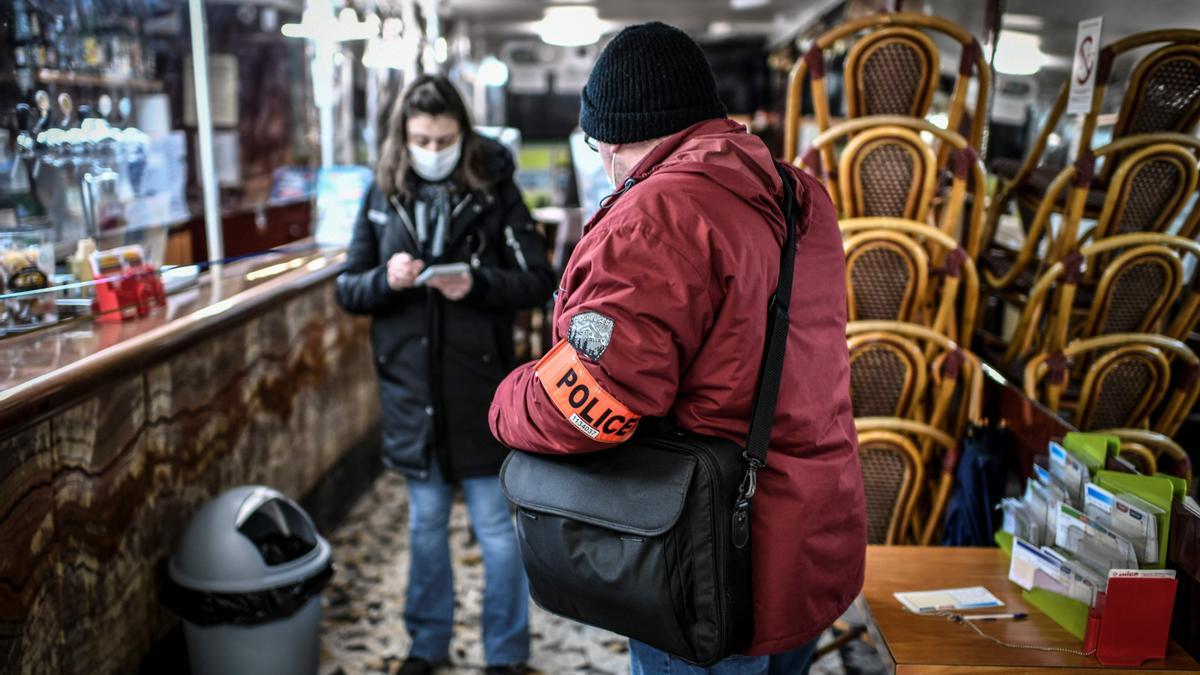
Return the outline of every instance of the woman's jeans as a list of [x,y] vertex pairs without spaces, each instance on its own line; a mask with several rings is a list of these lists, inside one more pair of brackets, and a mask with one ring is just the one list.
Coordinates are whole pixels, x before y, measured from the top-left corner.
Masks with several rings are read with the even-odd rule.
[[[496,476],[463,479],[462,488],[473,530],[482,549],[485,577],[482,623],[486,661],[489,666],[522,663],[529,659],[528,601],[529,592],[511,517]],[[449,520],[453,496],[453,486],[443,482],[435,463],[428,480],[407,479],[410,501],[411,556],[404,620],[413,643],[409,655],[435,662],[447,659],[453,630],[454,593],[452,567],[449,545]]]
[[809,643],[788,652],[767,656],[730,656],[706,668],[696,666],[646,644],[630,640],[631,675],[807,675],[817,643],[815,639]]

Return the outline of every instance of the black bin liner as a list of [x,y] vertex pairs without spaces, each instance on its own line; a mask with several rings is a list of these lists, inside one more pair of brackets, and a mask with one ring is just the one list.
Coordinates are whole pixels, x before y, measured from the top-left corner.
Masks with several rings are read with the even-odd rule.
[[[183,587],[165,574],[159,600],[168,609],[190,623],[203,626],[226,624],[246,626],[266,623],[290,617],[326,587],[333,575],[334,570],[331,562],[315,575],[295,584],[246,593],[228,593],[201,591]],[[281,544],[286,547],[292,544]]]

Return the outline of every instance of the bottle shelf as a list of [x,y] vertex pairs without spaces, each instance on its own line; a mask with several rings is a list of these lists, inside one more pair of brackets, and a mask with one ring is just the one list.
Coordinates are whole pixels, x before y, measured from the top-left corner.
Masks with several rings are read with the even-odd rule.
[[50,84],[104,88],[126,88],[149,92],[154,92],[162,90],[162,80],[156,80],[85,74],[57,70],[39,69],[36,73],[36,80],[41,83]]

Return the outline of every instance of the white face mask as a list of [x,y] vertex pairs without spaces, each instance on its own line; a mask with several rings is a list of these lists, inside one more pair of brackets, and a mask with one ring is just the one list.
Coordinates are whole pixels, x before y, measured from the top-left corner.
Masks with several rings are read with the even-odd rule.
[[445,179],[455,169],[461,157],[462,139],[460,139],[452,145],[439,151],[431,151],[412,144],[407,145],[413,171],[421,178],[430,182],[436,182]]

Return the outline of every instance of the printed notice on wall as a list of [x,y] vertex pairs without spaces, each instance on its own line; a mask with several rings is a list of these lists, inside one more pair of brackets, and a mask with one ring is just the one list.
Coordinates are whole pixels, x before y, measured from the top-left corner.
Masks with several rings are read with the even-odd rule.
[[[236,56],[224,54],[209,54],[208,61],[210,107],[213,127],[236,127],[239,122],[239,103],[238,60]],[[197,126],[193,77],[194,71],[190,56],[185,59],[184,70],[184,122],[187,127]]]
[[1100,49],[1101,32],[1103,16],[1079,21],[1074,53],[1068,105],[1067,110],[1068,114],[1085,114],[1090,111],[1097,77]]
[[237,131],[218,130],[214,132],[212,137],[214,168],[219,187],[235,187],[241,185],[241,168],[239,136]]

